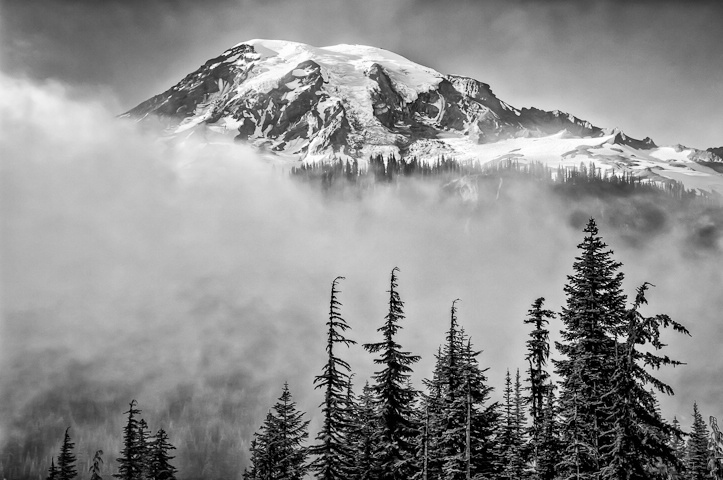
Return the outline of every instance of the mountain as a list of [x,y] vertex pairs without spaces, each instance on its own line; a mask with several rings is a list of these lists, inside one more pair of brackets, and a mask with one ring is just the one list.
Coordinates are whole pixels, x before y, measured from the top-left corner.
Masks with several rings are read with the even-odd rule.
[[529,108],[518,109],[495,97],[489,85],[470,78],[440,73],[383,49],[357,45],[339,45],[319,48],[295,42],[257,39],[238,44],[210,60],[168,90],[136,106],[122,116],[144,122],[159,121],[167,134],[173,137],[201,136],[210,143],[224,137],[247,143],[291,162],[321,162],[356,159],[362,167],[370,157],[380,155],[431,163],[442,157],[483,164],[508,160],[539,162],[556,167],[577,167],[582,163],[591,164],[605,172],[625,172],[662,182],[676,180],[688,188],[723,193],[722,161],[719,153],[680,146],[659,147],[649,138],[637,140],[616,129],[603,129],[567,113]]

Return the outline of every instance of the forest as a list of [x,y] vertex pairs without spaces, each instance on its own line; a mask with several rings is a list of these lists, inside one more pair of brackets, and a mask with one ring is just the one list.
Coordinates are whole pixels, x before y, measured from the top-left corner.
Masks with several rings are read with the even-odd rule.
[[[435,369],[419,391],[410,380],[419,356],[398,344],[398,335],[405,322],[405,305],[399,292],[400,272],[395,266],[390,275],[387,313],[377,331],[377,341],[361,345],[372,358],[376,372],[359,388],[344,354],[348,347],[356,343],[344,318],[341,275],[332,281],[325,335],[326,359],[312,385],[322,393],[320,430],[311,441],[308,414],[298,409],[287,382],[250,441],[249,461],[240,477],[246,480],[355,479],[363,480],[561,479],[723,479],[723,437],[713,416],[706,420],[696,404],[692,404],[692,425],[683,426],[676,418],[665,420],[659,410],[658,395],[673,395],[673,388],[655,377],[659,368],[680,366],[681,361],[667,357],[661,336],[666,329],[689,336],[687,328],[664,314],[643,315],[651,283],[639,285],[632,300],[623,293],[624,274],[592,218],[588,222],[564,290],[566,302],[559,313],[545,308],[545,298],[534,299],[520,327],[528,330],[524,371],[507,372],[504,385],[491,386],[474,344],[457,315],[458,298],[451,302],[446,333],[435,353]],[[172,430],[159,429],[153,435],[136,402],[131,401],[125,415],[122,446],[113,477],[123,480],[188,478],[174,466]],[[70,431],[66,428],[60,451],[49,464],[47,480],[101,479],[102,451],[97,452],[88,472],[78,472]],[[560,328],[560,342],[550,342],[551,328]],[[502,389],[502,402],[491,401],[493,389]]]

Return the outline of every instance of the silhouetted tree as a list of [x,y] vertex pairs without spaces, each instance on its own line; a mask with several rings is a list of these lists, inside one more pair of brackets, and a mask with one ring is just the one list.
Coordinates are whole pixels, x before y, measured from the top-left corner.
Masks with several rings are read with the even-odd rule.
[[377,478],[381,480],[408,480],[413,474],[414,439],[417,433],[417,426],[414,420],[414,404],[417,393],[409,383],[411,367],[420,357],[403,351],[394,336],[401,330],[400,321],[404,319],[403,303],[399,296],[396,273],[400,270],[396,267],[392,270],[389,292],[389,309],[383,325],[376,330],[384,336],[382,342],[364,344],[364,348],[371,353],[380,353],[380,357],[373,360],[375,364],[383,366],[382,370],[375,373],[373,377],[375,381],[371,386],[374,397],[378,431],[375,436],[377,450],[375,454],[378,464]]
[[310,453],[316,457],[311,463],[310,468],[317,478],[325,480],[346,479],[351,468],[352,458],[351,448],[347,443],[346,436],[351,427],[348,422],[346,396],[349,379],[350,365],[337,356],[334,347],[338,345],[348,346],[356,343],[343,335],[350,328],[340,313],[341,304],[338,300],[337,282],[345,277],[336,277],[332,283],[329,316],[326,324],[328,329],[326,350],[328,358],[321,375],[314,377],[315,388],[324,390],[324,400],[321,405],[323,418],[322,426],[317,438],[319,443],[310,447]]
[[75,444],[71,441],[69,433],[70,427],[66,427],[64,438],[58,458],[57,473],[57,480],[71,480],[77,476],[77,470],[75,465],[76,461],[76,457],[73,451]]

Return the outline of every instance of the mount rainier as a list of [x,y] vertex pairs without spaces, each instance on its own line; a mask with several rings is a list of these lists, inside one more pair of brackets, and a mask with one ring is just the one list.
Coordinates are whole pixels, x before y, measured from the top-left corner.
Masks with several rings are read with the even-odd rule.
[[238,44],[210,60],[168,90],[136,106],[122,116],[145,122],[160,122],[165,134],[175,138],[200,137],[209,143],[231,138],[251,145],[292,164],[356,160],[362,168],[370,157],[380,155],[431,163],[442,157],[465,163],[493,164],[501,161],[537,162],[553,167],[573,168],[583,164],[594,166],[604,174],[624,172],[656,182],[677,181],[689,189],[723,193],[723,160],[716,153],[682,146],[658,146],[649,138],[634,140],[618,130],[602,129],[565,112],[513,107],[495,96],[489,85],[470,78],[440,73],[383,49],[358,45],[339,45],[319,48],[297,42],[255,39]]

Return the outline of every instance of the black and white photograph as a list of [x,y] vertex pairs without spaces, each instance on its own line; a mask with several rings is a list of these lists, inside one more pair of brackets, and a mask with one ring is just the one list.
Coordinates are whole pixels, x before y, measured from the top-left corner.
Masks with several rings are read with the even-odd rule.
[[700,0],[0,0],[0,480],[723,480],[723,204],[723,2]]

